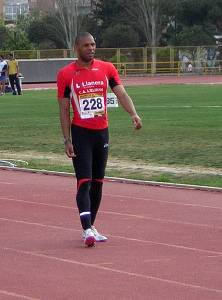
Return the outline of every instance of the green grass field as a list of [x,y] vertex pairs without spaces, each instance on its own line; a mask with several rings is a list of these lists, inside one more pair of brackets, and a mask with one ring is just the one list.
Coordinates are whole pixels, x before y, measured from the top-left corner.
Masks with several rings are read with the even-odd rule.
[[[162,86],[132,87],[126,89],[133,99],[136,107],[143,120],[143,130],[135,131],[127,114],[121,108],[109,109],[110,129],[110,157],[106,175],[151,180],[206,185],[222,187],[222,85],[160,85]],[[23,159],[29,163],[28,167],[64,171],[72,171],[72,165],[63,153],[63,147],[58,114],[58,108],[56,100],[56,91],[52,90],[45,91],[25,91],[22,96],[7,95],[0,98],[0,159]]]

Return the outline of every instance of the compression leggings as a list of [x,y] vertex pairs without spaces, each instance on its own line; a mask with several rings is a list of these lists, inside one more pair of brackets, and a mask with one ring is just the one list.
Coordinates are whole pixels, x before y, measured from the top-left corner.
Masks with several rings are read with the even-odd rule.
[[94,224],[99,207],[101,202],[103,181],[105,175],[105,171],[108,155],[108,143],[109,139],[108,128],[100,130],[93,130],[75,126],[71,126],[73,146],[76,156],[73,160],[73,164],[77,180],[77,189],[76,200],[80,216],[80,218],[83,229],[90,228]]

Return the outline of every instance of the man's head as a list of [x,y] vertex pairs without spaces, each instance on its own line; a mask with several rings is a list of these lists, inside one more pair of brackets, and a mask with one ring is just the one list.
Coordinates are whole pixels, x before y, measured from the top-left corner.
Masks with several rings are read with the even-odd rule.
[[9,55],[9,60],[13,60],[14,58],[13,54],[11,52]]
[[90,33],[86,32],[84,32],[78,34],[75,40],[74,49],[76,53],[79,60],[86,63],[90,62],[94,57],[95,53],[96,45],[95,41],[93,37]]

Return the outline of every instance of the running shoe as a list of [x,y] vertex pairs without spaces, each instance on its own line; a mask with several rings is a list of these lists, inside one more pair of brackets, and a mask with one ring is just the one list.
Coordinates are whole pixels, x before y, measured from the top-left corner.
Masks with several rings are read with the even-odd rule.
[[87,228],[89,229],[84,230],[83,235],[84,240],[84,244],[89,247],[93,247],[95,243],[95,237],[93,232],[91,228]]
[[91,226],[91,229],[94,234],[95,240],[97,242],[103,242],[107,241],[108,238],[105,236],[99,233],[94,226]]

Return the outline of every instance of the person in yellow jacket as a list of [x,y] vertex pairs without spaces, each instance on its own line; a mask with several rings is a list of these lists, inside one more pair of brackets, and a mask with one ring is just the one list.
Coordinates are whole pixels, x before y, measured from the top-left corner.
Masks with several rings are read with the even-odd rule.
[[[21,95],[21,88],[19,78],[19,69],[18,62],[11,53],[9,56],[9,59],[7,63],[8,65],[8,75],[10,84],[12,89],[13,95]],[[16,89],[15,88],[16,85]],[[15,90],[17,89],[17,91]]]

